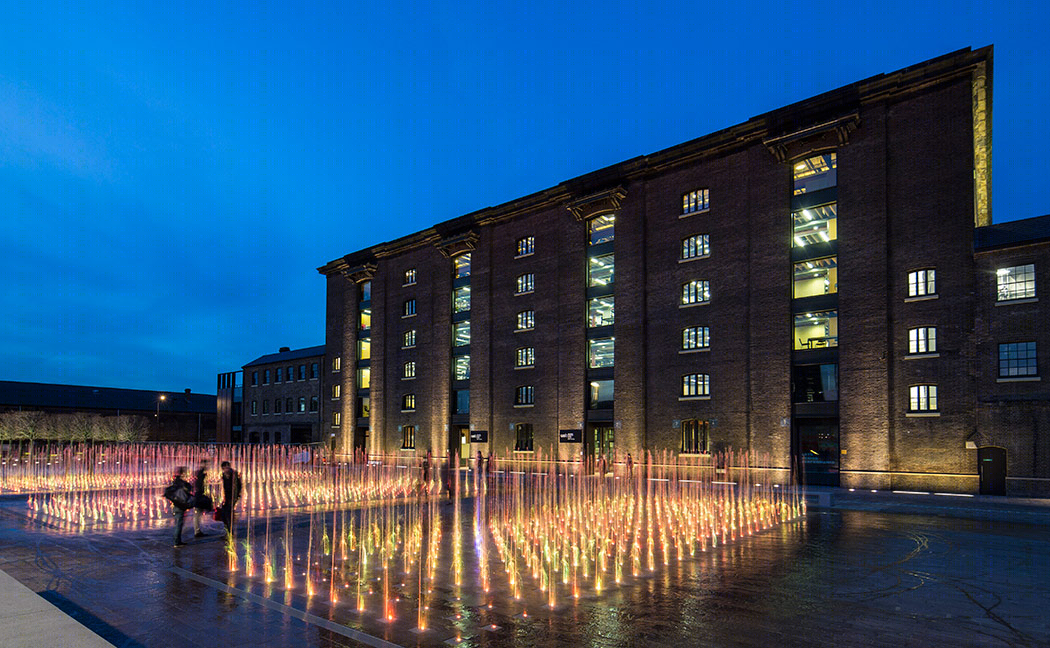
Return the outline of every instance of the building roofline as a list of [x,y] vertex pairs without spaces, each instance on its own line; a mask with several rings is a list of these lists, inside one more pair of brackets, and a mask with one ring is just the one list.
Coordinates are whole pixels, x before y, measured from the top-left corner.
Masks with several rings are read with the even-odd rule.
[[318,345],[294,350],[282,351],[277,353],[264,355],[244,365],[241,369],[259,365],[276,363],[313,357],[321,357],[325,355],[326,345]]
[[1050,242],[1050,215],[1041,216],[994,224],[976,228],[974,232],[974,253],[981,253],[1013,247],[1017,247]]

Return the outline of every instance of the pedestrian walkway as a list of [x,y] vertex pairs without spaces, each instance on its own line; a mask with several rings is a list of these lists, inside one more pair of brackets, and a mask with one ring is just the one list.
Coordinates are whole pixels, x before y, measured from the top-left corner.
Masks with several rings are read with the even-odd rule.
[[112,648],[111,644],[103,639],[9,575],[0,570],[0,646],[7,648]]
[[912,514],[980,520],[1050,525],[1050,499],[1030,498],[891,490],[853,489],[811,486],[805,489],[807,505],[814,510],[830,509]]

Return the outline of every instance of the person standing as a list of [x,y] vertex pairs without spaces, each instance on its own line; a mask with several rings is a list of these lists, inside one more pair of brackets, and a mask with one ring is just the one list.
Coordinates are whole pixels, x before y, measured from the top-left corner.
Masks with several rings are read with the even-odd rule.
[[226,529],[228,537],[232,537],[234,526],[234,512],[236,504],[240,498],[243,486],[241,478],[238,472],[232,468],[228,461],[223,461],[220,466],[222,473],[223,494],[224,500],[220,507],[221,517]]
[[213,503],[211,497],[207,494],[206,485],[206,479],[208,463],[208,459],[201,459],[198,469],[194,473],[193,491],[194,503],[194,537],[202,537],[206,535],[202,530],[202,520],[204,513],[209,512],[213,509]]
[[178,466],[172,483],[165,491],[165,497],[171,501],[173,508],[173,515],[175,519],[175,536],[174,547],[180,547],[186,544],[182,540],[185,513],[189,509],[191,486],[184,478],[187,469],[183,466]]

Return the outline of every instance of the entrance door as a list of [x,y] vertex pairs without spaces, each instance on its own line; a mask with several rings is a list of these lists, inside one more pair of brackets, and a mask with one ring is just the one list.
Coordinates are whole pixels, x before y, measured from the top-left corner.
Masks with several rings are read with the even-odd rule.
[[449,443],[448,448],[449,452],[458,454],[460,459],[460,466],[466,465],[466,461],[470,460],[470,445],[469,426],[461,425],[455,425],[451,427],[449,434]]
[[363,455],[366,451],[368,431],[368,427],[359,426],[355,428],[353,443],[353,449],[355,457]]
[[799,468],[799,477],[803,485],[839,486],[839,428],[837,419],[796,419],[797,451],[797,464]]
[[978,448],[979,493],[983,495],[1006,495],[1006,464],[1007,454],[1005,448],[992,446]]
[[609,424],[593,424],[588,424],[584,440],[584,447],[585,457],[590,465],[595,466],[602,456],[606,459],[607,468],[611,468],[614,458],[614,427]]

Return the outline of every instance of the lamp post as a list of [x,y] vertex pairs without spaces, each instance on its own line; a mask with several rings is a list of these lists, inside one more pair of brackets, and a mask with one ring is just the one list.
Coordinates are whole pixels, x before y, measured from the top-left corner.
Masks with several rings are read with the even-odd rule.
[[159,410],[160,404],[161,402],[166,400],[166,395],[162,394],[158,397],[156,411],[155,418],[159,418]]

